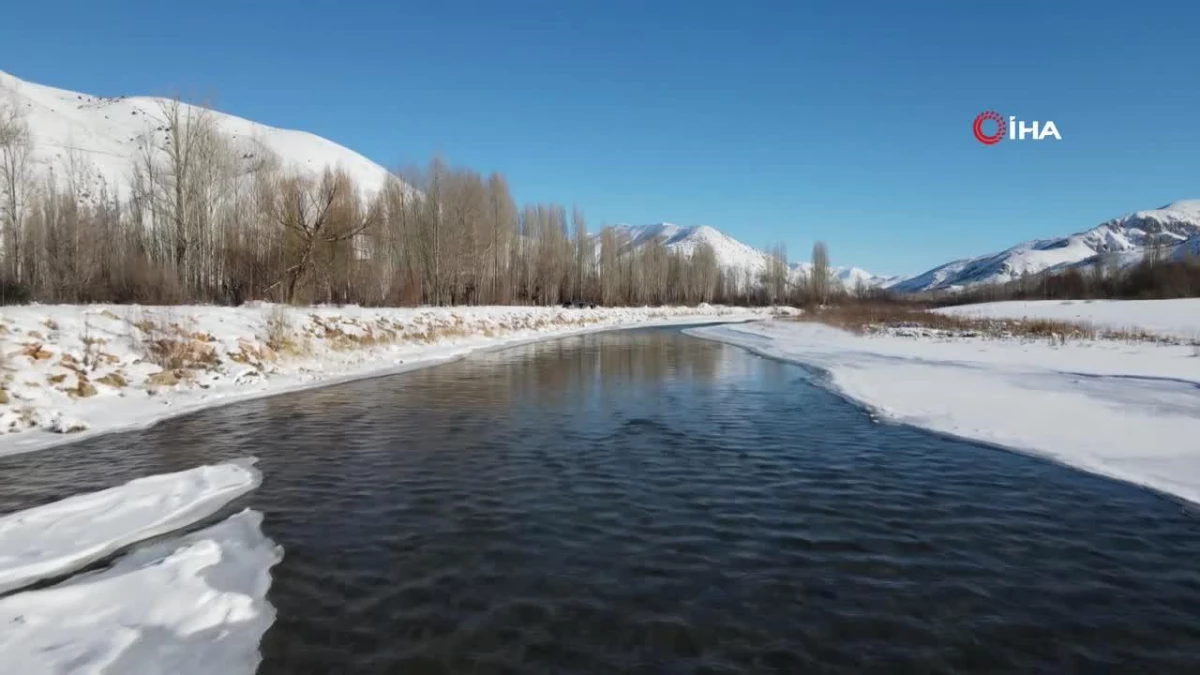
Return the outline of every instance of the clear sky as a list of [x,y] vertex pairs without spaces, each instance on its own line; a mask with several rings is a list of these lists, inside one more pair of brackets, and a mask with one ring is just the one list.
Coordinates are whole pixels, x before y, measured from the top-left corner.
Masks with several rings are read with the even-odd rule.
[[[250,0],[186,3],[63,1],[8,3],[0,14],[0,68],[27,80],[101,95],[186,93],[207,95],[220,109],[273,125],[308,130],[337,141],[389,166],[420,162],[439,152],[452,162],[507,173],[518,200],[575,203],[584,209],[593,228],[605,222],[711,224],[754,246],[784,240],[793,259],[805,259],[814,239],[827,240],[835,264],[854,264],[878,273],[916,273],[949,259],[1004,248],[1023,239],[1075,232],[1129,211],[1200,196],[1200,2],[958,2],[952,1],[813,2],[628,0],[354,2]],[[1026,120],[1055,120],[1064,140],[981,145],[970,133],[974,116],[988,108]]]

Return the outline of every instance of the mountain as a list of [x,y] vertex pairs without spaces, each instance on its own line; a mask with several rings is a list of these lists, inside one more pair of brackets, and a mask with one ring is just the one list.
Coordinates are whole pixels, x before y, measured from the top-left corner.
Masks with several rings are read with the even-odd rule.
[[979,284],[1010,282],[1028,274],[1059,271],[1092,264],[1101,256],[1113,255],[1122,267],[1139,262],[1151,244],[1164,251],[1164,257],[1182,257],[1200,252],[1200,200],[1183,200],[1155,209],[1135,212],[1110,220],[1091,229],[1062,238],[1026,241],[1003,251],[978,257],[953,261],[888,286],[893,290],[906,293],[936,290],[955,290]]
[[[734,275],[742,283],[749,281],[756,283],[767,269],[768,254],[733,238],[708,225],[691,226],[687,227],[665,222],[648,225],[617,225],[613,227],[630,248],[637,248],[657,239],[670,251],[686,255],[693,254],[703,243],[712,247],[719,267],[726,273]],[[832,271],[838,280],[849,290],[856,288],[860,281],[865,285],[870,286],[885,284],[893,279],[877,276],[859,268],[851,267],[833,267]],[[795,280],[811,272],[811,263],[790,263],[791,277]]]
[[[103,97],[32,83],[0,71],[0,112],[6,107],[14,108],[28,126],[33,138],[32,167],[35,176],[72,177],[84,196],[129,194],[134,167],[144,160],[148,149],[165,147],[168,137],[170,99],[144,96]],[[385,182],[388,170],[356,152],[308,132],[277,128],[218,111],[206,110],[218,130],[235,145],[233,155],[245,170],[270,160],[289,170],[317,175],[327,167],[340,167],[365,191],[373,191]],[[617,227],[635,247],[654,239],[662,239],[669,250],[690,254],[702,244],[711,245],[721,269],[743,280],[758,280],[767,267],[767,254],[707,226],[683,227],[668,223]],[[874,284],[885,280],[857,268],[835,268],[836,275],[850,289],[859,283]],[[185,119],[202,113],[200,108],[180,103],[179,116]],[[808,271],[807,263],[790,266],[794,277]]]
[[[0,71],[0,106],[13,105],[29,126],[34,142],[33,158],[37,175],[43,175],[51,168],[59,177],[71,170],[86,190],[127,191],[133,166],[144,154],[147,141],[161,145],[166,136],[163,106],[170,103],[169,99],[139,96],[125,97],[101,97],[31,83]],[[386,169],[354,151],[308,132],[276,128],[217,111],[210,111],[218,129],[228,135],[235,147],[235,155],[245,165],[254,165],[273,155],[287,169],[318,174],[327,166],[342,168],[363,190],[373,190],[382,185],[387,175]],[[182,103],[181,115],[196,114],[201,109]]]

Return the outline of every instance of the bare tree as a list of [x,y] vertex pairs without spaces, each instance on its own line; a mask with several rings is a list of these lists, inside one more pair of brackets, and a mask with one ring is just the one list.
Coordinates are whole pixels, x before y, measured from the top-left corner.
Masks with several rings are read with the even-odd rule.
[[0,97],[0,220],[3,226],[2,241],[4,256],[4,273],[9,280],[20,283],[22,279],[21,258],[21,246],[23,238],[23,218],[27,209],[31,177],[31,157],[33,149],[33,137],[16,101]]
[[492,173],[488,181],[488,204],[490,213],[491,239],[490,273],[491,279],[491,302],[506,302],[511,300],[511,289],[506,271],[509,249],[516,234],[517,213],[506,180],[501,174]]
[[188,290],[197,290],[213,282],[211,271],[203,267],[220,243],[214,239],[213,220],[231,191],[232,181],[236,179],[233,152],[227,140],[217,128],[215,115],[205,107],[188,104],[177,98],[159,101],[156,126],[146,131],[140,141],[141,155],[134,169],[133,185],[143,193],[138,196],[149,208],[150,223],[157,230],[161,248],[165,249],[180,279]]
[[175,100],[161,102],[153,128],[145,134],[124,194],[111,194],[83,153],[74,152],[44,175],[33,173],[34,141],[17,113],[0,109],[0,271],[31,299],[70,302],[241,302],[252,298],[381,304],[509,302],[548,304],[566,301],[617,304],[783,301],[787,290],[786,249],[774,248],[770,274],[761,279],[719,267],[713,246],[702,244],[687,254],[657,238],[634,243],[624,228],[605,228],[592,237],[581,209],[566,210],[558,204],[529,204],[518,210],[503,176],[494,173],[484,179],[478,172],[434,159],[427,166],[391,177],[377,192],[364,193],[340,170],[317,175],[283,166],[263,142],[222,134],[216,113]]
[[590,239],[587,232],[586,221],[582,211],[576,205],[572,212],[572,224],[574,232],[574,272],[573,299],[577,302],[583,302],[585,298],[585,280],[589,277],[593,259],[593,253]]
[[712,302],[717,292],[720,281],[720,270],[714,248],[707,242],[703,242],[693,254],[691,262],[694,269],[694,276],[696,287],[695,302]]
[[763,286],[766,293],[766,302],[773,305],[782,302],[786,298],[789,269],[787,258],[786,244],[781,242],[767,247],[766,268],[764,273]]
[[277,190],[274,212],[275,221],[285,230],[291,241],[288,247],[289,262],[280,281],[285,290],[284,299],[288,302],[295,302],[300,284],[313,269],[315,260],[322,246],[348,242],[371,227],[378,219],[380,208],[374,204],[365,215],[359,212],[355,186],[345,173],[326,170],[320,181],[305,177],[294,176],[284,179]]
[[812,250],[810,287],[815,301],[823,305],[829,301],[831,276],[828,250],[826,244],[822,241],[816,241]]

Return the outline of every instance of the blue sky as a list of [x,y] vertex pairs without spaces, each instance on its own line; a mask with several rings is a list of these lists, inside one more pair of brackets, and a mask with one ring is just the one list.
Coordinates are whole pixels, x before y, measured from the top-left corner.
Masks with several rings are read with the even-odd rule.
[[[456,163],[507,173],[518,200],[579,204],[594,227],[606,222],[711,224],[755,246],[784,240],[793,259],[805,259],[814,239],[827,240],[834,262],[889,273],[916,273],[948,259],[1000,249],[1026,238],[1072,233],[1122,213],[1200,195],[1200,95],[1199,8],[1192,3],[1018,2],[681,2],[662,0],[587,2],[244,2],[164,3],[71,1],[9,5],[0,24],[0,68],[25,79],[96,94],[186,94],[206,96],[224,110],[270,124],[308,130],[347,145],[388,166],[424,161],[437,152]],[[1055,120],[1064,140],[981,145],[971,135],[971,121],[987,108],[1022,119]]]

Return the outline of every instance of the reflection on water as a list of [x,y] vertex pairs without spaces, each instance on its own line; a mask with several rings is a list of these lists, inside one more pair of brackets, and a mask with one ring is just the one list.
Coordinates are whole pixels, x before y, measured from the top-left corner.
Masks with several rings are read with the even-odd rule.
[[248,454],[259,455],[266,480],[249,502],[266,513],[266,532],[286,549],[270,594],[280,616],[265,640],[262,674],[324,673],[1121,672],[1200,672],[1200,533],[1177,506],[1144,491],[1021,456],[881,424],[810,383],[802,369],[668,330],[638,330],[539,343],[406,374],[215,409],[141,432],[0,460],[0,512],[145,475]]

